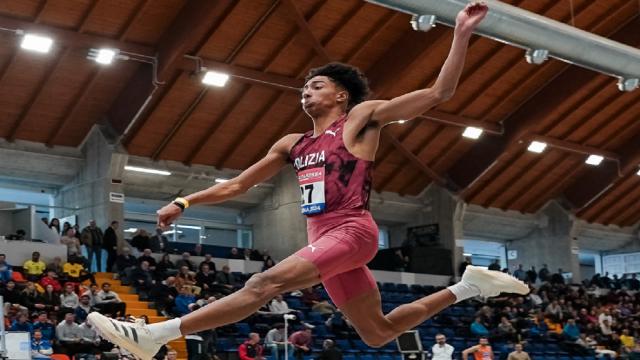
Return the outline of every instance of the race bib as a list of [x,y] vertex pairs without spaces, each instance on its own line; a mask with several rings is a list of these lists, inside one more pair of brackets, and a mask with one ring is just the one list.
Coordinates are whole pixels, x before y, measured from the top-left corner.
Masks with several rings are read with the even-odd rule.
[[301,212],[305,215],[310,215],[323,212],[325,208],[325,194],[324,185],[325,171],[324,167],[320,167],[304,170],[299,172],[298,177],[301,194]]

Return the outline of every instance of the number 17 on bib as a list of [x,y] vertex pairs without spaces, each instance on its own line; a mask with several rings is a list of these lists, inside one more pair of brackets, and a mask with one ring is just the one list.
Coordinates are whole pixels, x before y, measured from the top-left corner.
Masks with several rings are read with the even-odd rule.
[[301,212],[305,215],[310,215],[323,212],[325,208],[325,193],[324,184],[325,170],[323,166],[319,168],[314,168],[301,171],[298,173],[298,177],[301,194]]

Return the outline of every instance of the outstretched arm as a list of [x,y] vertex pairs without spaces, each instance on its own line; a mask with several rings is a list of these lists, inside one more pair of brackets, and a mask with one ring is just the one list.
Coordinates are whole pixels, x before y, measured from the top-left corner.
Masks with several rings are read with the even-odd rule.
[[[237,196],[244,193],[253,186],[274,176],[286,165],[290,148],[299,138],[300,134],[293,134],[285,136],[281,139],[271,148],[266,156],[234,178],[222,183],[217,184],[206,189],[192,194],[185,197],[189,202],[190,205],[211,203],[219,203]],[[165,227],[169,225],[181,215],[182,211],[179,207],[171,203],[157,211],[158,217],[158,226]]]
[[432,87],[405,94],[387,101],[380,102],[371,115],[370,119],[383,126],[391,122],[403,119],[408,120],[420,115],[437,105],[447,100],[453,96],[463,69],[469,40],[474,30],[488,12],[488,8],[483,2],[469,4],[457,15],[453,41],[450,51],[436,81]]

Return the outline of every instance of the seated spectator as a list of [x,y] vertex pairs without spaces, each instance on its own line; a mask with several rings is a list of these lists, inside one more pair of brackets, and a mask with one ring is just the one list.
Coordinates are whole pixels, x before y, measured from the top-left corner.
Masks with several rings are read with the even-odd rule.
[[199,264],[199,269],[202,270],[202,266],[205,265],[205,264],[209,266],[210,273],[211,272],[215,274],[217,272],[215,263],[213,262],[211,254],[206,254],[204,255],[205,259]]
[[118,294],[112,291],[110,287],[111,283],[106,282],[102,284],[102,290],[99,291],[96,296],[96,302],[95,307],[99,309],[101,313],[106,314],[111,314],[111,317],[115,318],[119,316],[120,317],[124,317],[126,312],[126,304],[119,298]]
[[326,320],[325,324],[330,331],[335,334],[340,338],[350,338],[350,333],[354,332],[353,328],[347,318],[343,316],[343,314],[339,311],[337,311]]
[[471,324],[470,329],[471,333],[475,336],[481,337],[485,337],[489,336],[489,331],[486,327],[482,322],[480,317],[476,317],[475,321]]
[[230,249],[229,259],[244,259],[243,253],[242,255],[237,248],[234,247]]
[[54,257],[52,262],[47,265],[47,272],[48,270],[52,270],[57,274],[55,275],[61,276],[63,273],[63,267],[62,260],[59,256],[55,256],[57,257]]
[[565,339],[569,341],[573,342],[577,341],[580,336],[580,330],[578,326],[576,324],[575,319],[568,319],[568,320],[563,329],[562,334]]
[[229,265],[223,265],[222,271],[216,272],[216,282],[221,285],[230,290],[233,290],[238,284],[238,282],[234,275],[230,271]]
[[174,263],[170,259],[170,254],[165,253],[157,264],[156,271],[157,274],[160,279],[165,279],[169,276],[174,276],[179,272],[176,268]]
[[153,274],[151,271],[149,263],[146,261],[142,261],[139,267],[132,272],[131,279],[133,286],[138,292],[138,293],[143,300],[148,298],[150,292],[155,282],[153,278]]
[[49,284],[45,288],[45,292],[41,296],[43,305],[44,303],[46,311],[56,311],[56,312],[60,310],[60,293],[55,291],[54,290],[53,286]]
[[[4,299],[5,303],[9,303],[20,304],[24,306],[30,310],[28,311],[40,310],[44,310],[46,307],[42,299],[33,282],[27,282],[27,284],[20,294],[20,297],[18,301],[10,301],[5,295]],[[9,285],[7,283],[7,288]]]
[[[285,347],[286,341],[284,334],[284,323],[276,323],[272,329],[267,332],[265,339],[265,347],[270,350],[270,354],[273,356],[274,360],[280,360],[283,354]],[[289,352],[293,353],[293,348],[289,344]]]
[[195,244],[194,248],[195,249],[190,252],[190,255],[195,256],[200,256],[198,257],[204,256],[204,252],[203,249],[202,244]]
[[69,256],[81,254],[81,248],[80,239],[76,235],[76,231],[72,228],[68,228],[64,233],[60,240],[62,244],[67,246],[67,255]]
[[144,260],[148,263],[149,270],[153,272],[156,270],[157,263],[155,259],[152,255],[151,249],[146,248],[148,249],[144,249],[143,253],[138,259],[138,264],[141,264]]
[[33,325],[28,321],[28,315],[25,313],[21,313],[17,318],[11,325],[12,326],[8,329],[11,331],[15,331],[26,332],[32,333],[33,329]]
[[6,262],[6,255],[4,254],[0,254],[0,282],[6,282],[10,280],[11,280],[12,271],[12,267]]
[[163,234],[163,230],[160,228],[155,228],[155,235],[150,238],[150,249],[155,253],[170,253],[169,245],[169,241],[167,237]]
[[6,240],[25,240],[26,238],[26,232],[22,229],[18,229],[16,232],[16,234],[10,234],[6,236]]
[[24,262],[23,267],[25,274],[30,281],[35,281],[37,282],[44,272],[46,268],[46,264],[40,259],[40,253],[36,251],[32,253],[32,259]]
[[60,322],[56,328],[56,337],[62,349],[58,352],[72,356],[78,353],[83,353],[87,347],[82,344],[82,335],[78,324],[75,323],[74,313],[66,313],[64,319]]
[[137,231],[132,238],[130,243],[132,247],[136,248],[139,252],[143,252],[145,248],[146,249],[151,247],[151,240],[149,235],[147,231],[143,229],[138,229]]
[[622,334],[620,337],[620,340],[624,348],[624,352],[627,353],[631,353],[636,346],[634,336],[630,335],[630,333],[629,329],[624,328]]
[[275,263],[273,259],[269,258],[263,262],[262,272],[263,272],[275,266]]
[[189,305],[196,302],[196,297],[192,294],[188,285],[183,285],[180,289],[179,295],[175,298],[175,307],[174,312],[179,316],[183,316],[191,311]]
[[516,330],[513,325],[507,318],[503,316],[497,328],[497,334],[500,338],[513,341],[516,340]]
[[312,311],[322,314],[327,315],[333,314],[337,309],[327,301],[322,299],[319,293],[312,287],[309,288],[303,289],[301,291],[302,293],[301,300],[306,306],[310,307]]
[[125,282],[129,281],[129,278],[132,272],[138,264],[137,260],[130,252],[131,250],[126,246],[123,250],[122,254],[116,257],[116,265],[117,271],[119,278]]
[[188,267],[189,271],[195,271],[195,265],[190,259],[190,253],[185,251],[182,255],[182,259],[178,260],[175,265],[177,269],[181,269],[184,265]]
[[508,356],[508,360],[530,360],[530,358],[527,352],[523,351],[523,346],[520,342],[515,345],[515,351],[511,352]]
[[54,291],[58,292],[62,291],[62,286],[60,282],[58,280],[58,276],[54,269],[48,269],[45,276],[41,279],[39,283],[42,287],[42,288],[46,288],[47,285],[52,285],[54,290]]
[[80,295],[78,306],[74,309],[75,318],[78,323],[83,323],[86,319],[89,313],[93,311],[93,310],[90,304],[90,297],[87,293]]
[[280,314],[285,314],[298,312],[296,310],[289,308],[288,304],[284,299],[282,295],[276,295],[269,304],[269,309],[271,313]]
[[16,283],[12,280],[8,281],[3,289],[0,289],[0,295],[2,295],[5,304],[10,303],[18,306],[21,304],[22,296],[20,292],[16,288]]
[[31,345],[31,353],[32,359],[50,359],[50,355],[53,354],[53,349],[50,340],[43,338],[42,334],[39,330],[35,330],[33,334]]
[[289,337],[289,341],[294,348],[294,355],[297,360],[302,360],[305,355],[310,355],[311,353],[312,336],[312,332],[310,328],[305,328],[304,330],[296,331]]
[[49,341],[53,341],[55,338],[55,327],[53,322],[49,319],[46,311],[40,311],[37,318],[33,324],[33,328],[34,332],[37,331],[41,332],[42,338]]
[[155,286],[151,291],[150,295],[155,301],[156,307],[164,316],[168,316],[168,312],[173,308],[175,304],[175,300],[178,295],[178,290],[175,285],[175,277],[168,277],[168,278]]
[[189,270],[186,265],[181,267],[180,271],[176,277],[176,286],[179,288],[185,285],[190,287],[192,293],[197,294],[199,290],[194,292],[194,287],[196,287],[196,282],[195,273]]
[[81,339],[81,344],[85,345],[87,349],[89,349],[90,353],[94,353],[101,343],[101,341],[96,332],[93,328],[89,323],[85,321],[79,325],[79,331]]
[[263,360],[263,347],[259,344],[260,340],[260,335],[256,333],[251,333],[246,341],[238,347],[238,356],[240,360]]
[[76,308],[79,304],[79,299],[77,295],[74,291],[74,287],[73,284],[66,283],[64,291],[60,296],[61,311],[64,313],[69,312],[74,312]]
[[330,339],[325,339],[323,342],[323,350],[317,358],[317,360],[342,360],[343,356],[341,351],[335,345],[334,341]]
[[209,266],[205,263],[201,264],[201,269],[196,275],[196,285],[201,288],[204,293],[208,294],[213,292],[213,285],[216,279],[215,274],[209,270]]

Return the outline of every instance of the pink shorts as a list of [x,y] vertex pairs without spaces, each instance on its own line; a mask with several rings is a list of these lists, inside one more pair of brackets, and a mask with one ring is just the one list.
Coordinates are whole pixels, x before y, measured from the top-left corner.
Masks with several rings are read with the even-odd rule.
[[377,288],[376,281],[366,265],[376,254],[378,249],[378,228],[371,215],[368,211],[360,209],[354,210],[341,210],[307,218],[308,241],[309,245],[294,254],[310,261],[319,269],[322,282],[330,297],[337,306],[341,306],[349,300],[361,294]]

